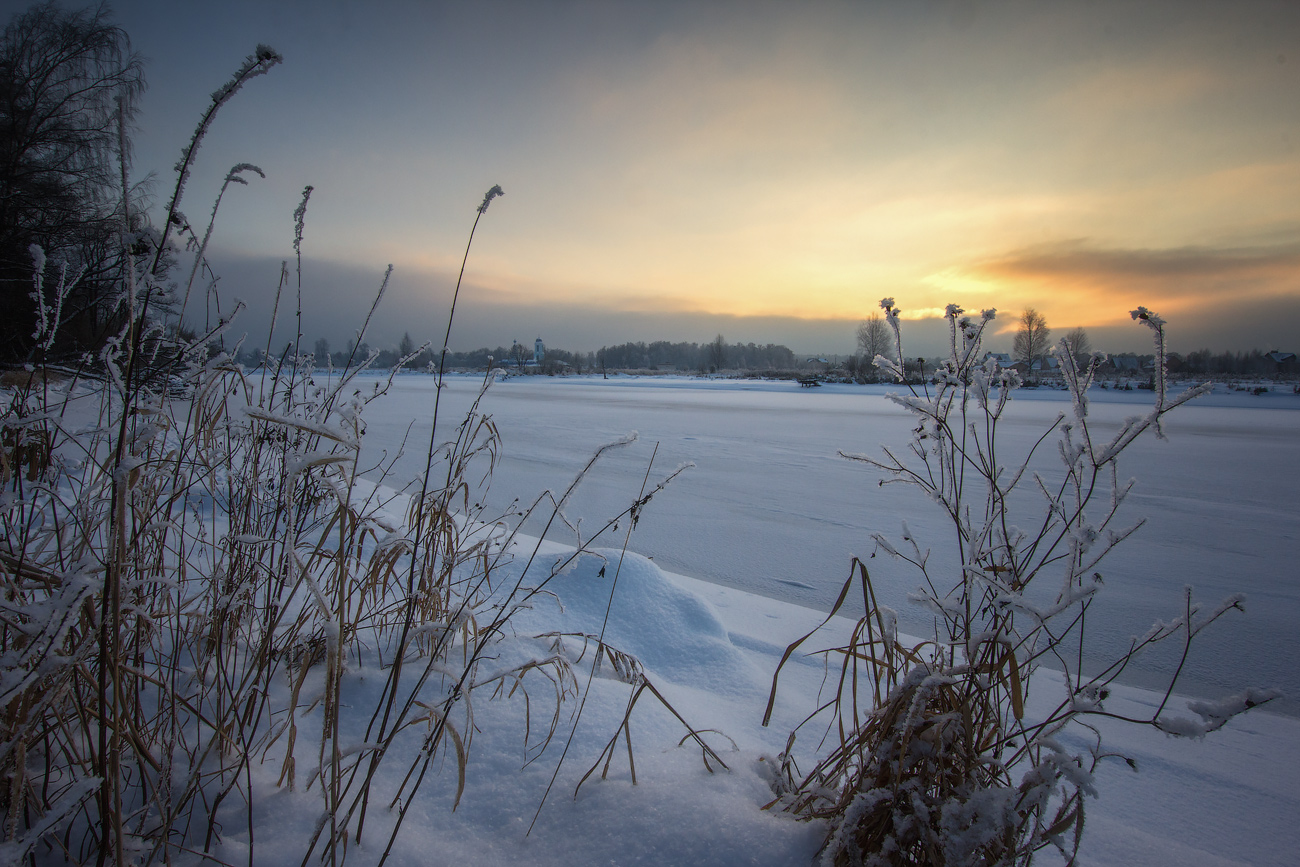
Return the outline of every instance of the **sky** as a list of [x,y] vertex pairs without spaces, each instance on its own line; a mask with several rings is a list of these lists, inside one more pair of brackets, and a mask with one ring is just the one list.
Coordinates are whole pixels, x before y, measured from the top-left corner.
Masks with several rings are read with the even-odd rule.
[[223,199],[209,254],[222,304],[243,298],[250,343],[258,344],[284,259],[293,267],[293,211],[311,184],[303,246],[303,334],[342,347],[357,331],[390,263],[395,270],[367,336],[373,346],[394,345],[403,333],[441,344],[450,298],[477,206],[494,183],[505,189],[478,224],[456,315],[452,349],[533,342],[582,351],[631,340],[776,342],[803,352],[850,353],[856,324],[891,296],[903,311],[918,351],[936,352],[937,316],[948,303],[999,310],[993,348],[1008,348],[1017,313],[1029,306],[1042,312],[1057,336],[1083,325],[1100,351],[1145,350],[1150,343],[1127,312],[1141,304],[1167,318],[1174,350],[1300,349],[1300,3],[1058,2],[777,3],[745,2],[227,2],[212,4],[118,0],[113,13],[147,61],[148,82],[135,135],[135,177],[156,172],[155,199],[166,202],[176,161],[214,91],[261,42],[286,58],[221,109],[181,206],[195,225],[205,225],[222,178],[235,163],[254,163],[266,173]]

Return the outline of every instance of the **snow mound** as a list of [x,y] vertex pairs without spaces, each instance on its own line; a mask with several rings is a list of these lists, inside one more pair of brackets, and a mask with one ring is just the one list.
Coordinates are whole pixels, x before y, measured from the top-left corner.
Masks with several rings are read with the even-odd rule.
[[[651,674],[668,681],[731,694],[765,689],[756,667],[733,645],[714,608],[698,595],[674,583],[647,557],[614,549],[595,549],[584,553],[545,583],[545,589],[556,599],[537,603],[534,615],[543,615],[550,628],[599,636],[612,590],[614,597],[604,635],[606,644],[636,657]],[[547,557],[540,565],[542,571],[539,580],[559,568],[568,555]]]

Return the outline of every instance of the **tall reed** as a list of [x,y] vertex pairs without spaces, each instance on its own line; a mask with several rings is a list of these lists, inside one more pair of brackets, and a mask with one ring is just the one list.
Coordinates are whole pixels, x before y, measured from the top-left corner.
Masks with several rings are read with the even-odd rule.
[[[393,459],[367,472],[360,462],[366,407],[391,389],[397,370],[364,377],[373,355],[319,376],[296,338],[282,355],[248,371],[222,346],[233,325],[229,316],[187,340],[183,323],[151,304],[167,253],[167,230],[150,263],[133,268],[123,295],[133,304],[126,327],[103,353],[100,378],[37,371],[0,392],[0,786],[1,846],[6,858],[147,865],[220,858],[222,835],[241,828],[250,865],[258,858],[257,779],[319,800],[319,820],[300,856],[339,865],[355,855],[378,805],[389,815],[379,862],[387,858],[432,766],[449,754],[460,792],[466,785],[478,700],[537,694],[554,705],[548,730],[528,745],[535,758],[564,723],[559,709],[581,691],[572,655],[555,650],[556,633],[526,634],[511,623],[556,573],[533,574],[541,538],[522,546],[515,522],[487,512],[481,492],[500,456],[500,436],[482,404],[492,379],[486,375],[466,415],[447,430],[439,413],[457,289],[444,338],[423,472],[413,487],[393,484]],[[177,209],[195,156],[216,112],[247,81],[280,61],[261,46],[213,99],[180,163],[166,222],[195,241],[187,295],[203,262],[212,222],[200,241]],[[349,670],[380,671],[380,697],[369,714],[349,714]],[[635,661],[593,636],[581,636],[601,657],[622,660],[632,689],[660,696]],[[675,472],[638,496],[572,553],[573,558],[628,516],[634,520]],[[294,216],[298,317],[302,309],[301,254],[309,186]],[[486,667],[511,642],[545,649],[503,669]],[[523,515],[549,511],[548,532],[568,495],[543,493]],[[501,188],[493,186],[478,207],[460,271],[462,279],[478,224]],[[62,299],[75,275],[65,275],[49,298]],[[389,266],[361,334],[383,298]],[[254,167],[240,164],[226,177],[226,186]],[[36,250],[38,291],[47,268]],[[602,449],[573,482],[570,492],[607,449]]]

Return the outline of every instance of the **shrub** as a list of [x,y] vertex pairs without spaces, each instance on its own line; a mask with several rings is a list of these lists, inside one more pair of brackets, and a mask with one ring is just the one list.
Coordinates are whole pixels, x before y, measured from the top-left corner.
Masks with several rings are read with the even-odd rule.
[[[935,638],[917,643],[898,635],[894,612],[877,602],[866,565],[856,560],[831,615],[840,610],[856,582],[867,610],[845,643],[826,654],[836,659],[832,698],[798,726],[782,759],[777,803],[802,818],[829,822],[822,863],[897,865],[1025,864],[1045,846],[1074,858],[1084,825],[1084,796],[1093,794],[1092,773],[1105,754],[1089,716],[1123,717],[1106,709],[1110,686],[1135,656],[1160,641],[1181,643],[1184,661],[1194,636],[1225,613],[1242,607],[1238,595],[1205,609],[1187,592],[1184,609],[1170,622],[1160,622],[1096,674],[1085,671],[1083,649],[1090,603],[1102,587],[1101,562],[1142,524],[1120,525],[1118,515],[1132,484],[1118,481],[1117,458],[1147,431],[1161,438],[1164,414],[1210,389],[1208,384],[1168,397],[1163,363],[1154,374],[1154,407],[1145,416],[1128,419],[1112,437],[1100,438],[1088,420],[1088,396],[1098,359],[1080,369],[1065,344],[1055,348],[1072,398],[1072,413],[1060,415],[1025,454],[1009,456],[997,436],[1019,376],[980,359],[982,339],[994,310],[973,319],[948,306],[949,355],[926,385],[890,396],[917,420],[905,454],[884,448],[884,457],[844,454],[884,472],[881,484],[899,482],[917,487],[948,519],[958,572],[944,575],[904,525],[901,544],[875,534],[876,550],[912,565],[924,582],[911,599],[934,615]],[[1179,678],[1175,671],[1152,715],[1128,720],[1180,736],[1200,736],[1223,725],[1233,715],[1277,696],[1274,690],[1249,689],[1222,702],[1191,704],[1198,721],[1164,713]],[[824,715],[833,747],[804,775],[791,757],[796,733]],[[1044,713],[1029,713],[1026,702],[1034,671],[1046,663],[1063,670],[1064,692]],[[904,382],[898,311],[887,298],[881,303],[897,338],[897,358],[876,357],[876,365]],[[1165,357],[1164,321],[1142,307],[1132,316],[1153,330],[1158,360]],[[1039,450],[1054,437],[1060,464],[1054,473],[1030,468]],[[1069,733],[1082,734],[1089,748],[1070,747]],[[791,644],[781,665],[807,638]]]

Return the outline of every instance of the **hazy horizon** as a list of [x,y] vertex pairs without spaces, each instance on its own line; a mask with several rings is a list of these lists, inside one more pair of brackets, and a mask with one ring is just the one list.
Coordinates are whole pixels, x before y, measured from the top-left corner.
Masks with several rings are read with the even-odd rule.
[[[855,331],[861,319],[812,319],[577,308],[573,303],[497,303],[493,291],[467,276],[458,305],[449,347],[457,352],[509,346],[515,340],[530,347],[539,336],[549,348],[583,353],[628,342],[657,341],[707,343],[721,333],[728,343],[782,344],[801,356],[855,354]],[[304,294],[303,337],[306,346],[323,336],[334,350],[342,349],[354,338],[383,280],[383,270],[318,261],[305,253],[303,265]],[[455,274],[406,273],[395,268],[381,304],[367,330],[366,341],[374,348],[395,348],[406,333],[418,344],[427,341],[441,347]],[[1169,325],[1170,351],[1184,353],[1208,348],[1215,353],[1260,350],[1297,351],[1300,340],[1286,340],[1291,321],[1300,321],[1300,299],[1269,302],[1284,309],[1270,311],[1254,305],[1241,305],[1237,312],[1245,322],[1240,332],[1232,332],[1207,322],[1190,329],[1176,319]],[[248,334],[247,347],[263,347],[283,258],[247,259],[231,256],[218,286],[223,311],[238,297],[247,307],[231,335]],[[1085,328],[1094,351],[1147,354],[1153,351],[1150,331],[1127,317],[1120,324]],[[902,327],[907,357],[945,354],[948,326],[941,317],[904,320]],[[273,345],[282,346],[293,339],[292,315],[296,299],[295,262],[287,259],[291,280],[283,294]],[[1001,309],[996,316],[994,335],[985,342],[989,351],[1011,352],[1014,324],[1021,311]],[[1054,343],[1077,324],[1048,320]],[[186,320],[202,326],[202,315],[188,315]],[[1251,328],[1250,319],[1272,327]],[[864,313],[879,312],[878,301]],[[1223,342],[1225,334],[1234,334],[1236,341]],[[246,287],[242,294],[226,287]]]

